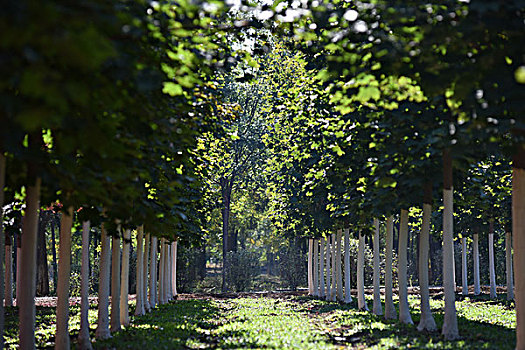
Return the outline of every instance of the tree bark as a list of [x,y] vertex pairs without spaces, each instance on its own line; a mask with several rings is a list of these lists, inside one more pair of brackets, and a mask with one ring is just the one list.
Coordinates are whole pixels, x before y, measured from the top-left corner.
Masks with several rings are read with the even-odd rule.
[[17,277],[19,290],[17,292],[17,304],[19,307],[19,325],[20,349],[35,349],[35,300],[36,274],[36,259],[37,237],[41,179],[32,177],[34,182],[29,185],[26,190],[26,201],[25,216],[23,220],[20,257],[20,261],[24,262],[17,267],[20,273]]
[[426,199],[423,204],[423,216],[420,236],[419,265],[419,279],[421,299],[421,313],[420,322],[417,328],[420,331],[426,330],[429,331],[434,331],[437,329],[436,324],[431,311],[429,297],[429,280],[428,276],[429,270],[429,243],[430,225],[432,208],[431,207],[431,201],[432,189],[430,188],[427,193]]
[[320,255],[319,262],[319,297],[324,298],[325,298],[326,292],[326,286],[325,265],[325,255],[326,243],[325,245],[326,240],[323,236],[319,240],[320,244],[319,251]]
[[406,324],[413,324],[410,313],[408,301],[407,278],[407,261],[408,227],[408,210],[401,209],[398,249],[398,266],[399,296],[399,321]]
[[157,279],[158,275],[157,266],[157,260],[158,256],[157,249],[158,241],[157,237],[153,236],[151,244],[150,261],[151,270],[150,274],[149,303],[151,308],[155,308],[157,303]]
[[56,218],[54,214],[52,218],[50,228],[51,226],[51,246],[52,256],[53,282],[53,286],[55,293],[57,289],[57,277],[58,279],[57,272],[57,262],[56,245],[55,222]]
[[514,256],[515,286],[516,324],[516,350],[525,350],[525,151],[522,147],[518,154],[514,157],[513,164],[512,193],[512,227],[513,245],[515,253]]
[[100,258],[99,281],[98,306],[98,323],[95,335],[96,339],[106,339],[111,337],[109,326],[109,305],[110,283],[111,255],[111,245],[110,241],[111,239],[108,235],[103,223],[101,226],[101,249]]
[[308,291],[309,295],[314,295],[314,291],[313,272],[313,249],[314,241],[311,237],[308,241],[309,242],[308,249]]
[[160,244],[160,249],[159,270],[159,281],[158,300],[160,305],[166,304],[165,295],[165,243],[165,239],[161,237]]
[[66,350],[70,348],[70,339],[68,327],[69,317],[69,294],[71,263],[71,231],[73,220],[73,208],[69,207],[66,213],[62,213],[60,229],[59,252],[58,277],[57,290],[57,308],[56,324],[55,349],[62,349]]
[[380,233],[379,220],[374,218],[374,226],[373,249],[373,305],[373,313],[376,315],[383,315],[383,311],[382,307],[380,291]]
[[495,265],[494,256],[494,236],[493,219],[491,219],[489,223],[488,247],[489,255],[489,269],[490,291],[490,298],[493,299],[497,298],[496,287]]
[[120,238],[116,237],[112,237],[112,253],[111,276],[111,311],[110,328],[111,332],[116,332],[121,330],[120,319],[120,278],[121,270],[120,272],[121,264]]
[[49,217],[50,213],[44,210],[40,211],[39,220],[38,230],[37,247],[37,277],[36,296],[48,296],[50,292],[49,287],[49,278],[47,257],[46,236],[46,229],[49,221]]
[[345,281],[345,303],[349,303],[352,302],[351,289],[351,278],[350,255],[350,242],[349,231],[350,231],[347,227],[344,231],[344,259],[345,271],[344,275]]
[[13,306],[13,268],[12,253],[12,249],[13,245],[8,243],[12,243],[10,237],[6,236],[6,240],[10,240],[5,244],[5,306],[9,306],[9,307]]
[[[136,306],[134,316],[140,316],[145,314],[144,301],[144,294],[143,296],[144,288],[144,283],[143,279],[144,273],[144,237],[143,226],[139,226],[137,229],[137,235],[136,270]],[[125,272],[129,274],[129,270]],[[129,244],[128,249],[129,251]]]
[[453,340],[459,337],[457,322],[457,317],[455,305],[455,297],[453,241],[453,189],[452,178],[453,174],[452,163],[452,157],[449,149],[443,151],[443,173],[444,177],[443,196],[444,209],[443,210],[443,279],[445,306],[444,320],[442,334],[446,340]]
[[397,313],[393,303],[393,290],[392,275],[393,253],[393,216],[389,216],[387,219],[386,237],[385,270],[385,319],[397,319]]
[[330,235],[327,236],[326,253],[326,277],[327,281],[326,290],[326,300],[330,300],[331,288],[331,244]]
[[145,242],[143,258],[143,273],[144,271],[142,282],[143,288],[142,292],[145,312],[149,312],[151,308],[150,307],[148,297],[148,286],[149,264],[148,266],[149,258],[149,254],[151,238],[148,232],[145,236]]
[[506,260],[506,273],[507,295],[507,300],[514,300],[514,284],[513,280],[512,257],[512,237],[511,232],[507,230],[505,237]]
[[481,293],[480,284],[480,280],[479,259],[479,237],[478,233],[474,233],[473,238],[473,264],[474,274],[473,272],[474,278],[474,295],[478,295]]
[[468,290],[467,269],[467,248],[466,237],[462,235],[461,243],[462,241],[462,293],[464,296],[468,295]]
[[176,276],[177,272],[177,254],[178,242],[176,239],[172,244],[171,248],[172,252],[171,271],[171,279],[172,293],[174,297],[178,294],[177,290],[177,286],[176,282],[177,280]]
[[[129,266],[130,254],[131,234],[130,229],[126,229],[123,231],[122,256],[121,266],[120,289],[120,303],[119,307],[120,315],[119,319],[120,321],[120,325],[126,327],[129,325],[129,301],[128,303],[129,295]],[[136,288],[138,293],[140,289],[140,284],[137,278],[137,286]],[[137,259],[139,260],[139,252],[137,249]],[[137,307],[139,307],[139,302],[137,296]],[[139,269],[137,266],[137,272]]]
[[84,220],[82,228],[82,240],[81,285],[81,302],[80,325],[80,329],[78,337],[78,348],[81,350],[91,350],[92,346],[89,333],[89,320],[88,316],[89,310],[89,264],[90,222]]
[[342,241],[342,229],[338,229],[336,236],[336,282],[337,300],[343,301],[343,287],[342,266],[342,249],[341,245]]
[[312,240],[312,249],[313,247],[312,256],[312,288],[313,296],[319,296],[319,291],[318,270],[318,251],[319,247],[316,240]]
[[[167,242],[166,243],[166,248],[167,252],[166,259],[166,286],[167,300],[168,302],[172,300],[173,294],[172,296],[171,281],[171,256],[172,258],[171,251],[171,244]],[[195,273],[196,273],[195,259],[194,258],[194,263],[193,265]]]
[[[19,306],[20,294],[21,288],[20,284],[21,278],[20,279],[21,273],[21,267],[22,265],[21,260],[22,252],[21,254],[22,248],[22,232],[19,232],[17,242],[17,247],[15,256],[16,260],[16,273],[15,278],[16,288],[15,292],[16,300],[16,305]],[[23,220],[22,220],[22,226],[23,224]]]
[[[5,252],[5,246],[6,240],[4,236],[3,223],[4,190],[5,184],[6,159],[3,153],[2,149],[0,149],[0,349],[4,349],[4,329],[5,325],[4,302],[5,293],[4,286],[4,267],[3,263],[5,259],[3,255]],[[8,261],[6,259],[6,270],[9,269],[7,265]],[[7,304],[7,298],[5,298],[6,306]]]
[[369,311],[366,303],[364,287],[365,287],[364,282],[364,259],[365,241],[365,237],[361,233],[359,230],[358,258],[357,256],[357,276],[358,298],[358,309]]
[[337,259],[336,252],[336,234],[334,233],[330,236],[332,237],[331,254],[331,280],[332,284],[330,292],[330,300],[332,301],[336,301],[336,283],[337,278],[336,273],[336,264]]

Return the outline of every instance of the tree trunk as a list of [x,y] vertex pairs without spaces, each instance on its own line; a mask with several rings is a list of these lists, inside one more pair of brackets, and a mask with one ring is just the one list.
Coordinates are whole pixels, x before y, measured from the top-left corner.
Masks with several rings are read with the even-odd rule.
[[55,349],[63,349],[65,350],[70,348],[70,339],[68,327],[69,317],[69,291],[70,283],[71,261],[71,231],[73,220],[73,208],[69,207],[66,213],[62,213],[60,229],[59,252],[58,278],[57,289],[57,306],[55,345]]
[[313,250],[312,255],[312,288],[313,296],[319,296],[319,290],[318,271],[318,267],[319,269],[318,262],[318,251],[319,247],[317,241],[312,239],[312,246]]
[[[126,327],[129,325],[129,301],[128,303],[129,295],[129,266],[130,254],[131,234],[130,229],[126,229],[123,231],[122,256],[121,266],[120,287],[120,296],[119,315],[120,325]],[[138,279],[138,271],[137,274],[137,294],[139,293],[140,287],[140,283]],[[140,304],[137,295],[137,309]],[[137,252],[137,259],[140,260],[139,258],[139,249]],[[137,271],[140,269],[137,267]]]
[[320,244],[319,251],[320,255],[319,262],[319,297],[324,298],[325,298],[326,292],[326,286],[325,265],[325,249],[326,243],[325,245],[326,239],[322,237],[319,240]]
[[[171,251],[171,247],[170,243],[166,242],[166,248],[167,252],[166,259],[166,282],[167,302],[171,301],[173,296],[171,286],[172,288],[171,281],[171,258],[172,256]],[[193,263],[194,270],[196,273],[195,258],[194,260],[194,265]]]
[[336,252],[336,235],[335,233],[331,235],[332,239],[331,252],[331,280],[332,284],[330,292],[330,300],[332,301],[336,301],[336,283],[337,278],[336,273],[336,263],[337,259]]
[[374,226],[373,249],[373,311],[374,315],[383,315],[381,300],[380,289],[380,243],[379,220],[374,218]]
[[143,288],[142,292],[145,312],[149,312],[151,310],[148,298],[148,286],[149,264],[148,266],[149,259],[149,255],[151,239],[150,234],[151,233],[147,233],[145,237],[145,242],[143,258],[143,273],[144,271],[142,282]]
[[308,249],[308,294],[310,295],[314,295],[314,291],[313,272],[313,254],[314,247],[313,249],[314,244],[314,240],[311,238],[307,241],[309,242]]
[[398,261],[399,301],[399,321],[406,324],[413,324],[410,313],[408,301],[407,278],[407,261],[408,227],[408,210],[401,209],[398,247]]
[[172,244],[172,251],[171,272],[171,280],[172,292],[173,296],[177,296],[178,292],[177,291],[177,287],[176,283],[177,279],[176,280],[177,266],[177,253],[178,243],[176,239]]
[[151,270],[150,274],[149,303],[151,308],[155,308],[157,303],[157,279],[158,275],[157,264],[157,255],[158,257],[157,249],[158,241],[157,237],[153,236],[151,244],[150,261]]
[[342,231],[340,228],[337,232],[336,237],[336,284],[337,296],[337,300],[341,301],[345,300],[343,298],[343,288],[342,265],[342,249],[341,245],[342,237]]
[[464,296],[468,295],[468,290],[467,269],[467,248],[466,237],[462,235],[461,243],[462,241],[462,293]]
[[511,232],[507,230],[505,237],[506,260],[506,273],[507,295],[507,300],[514,300],[514,285],[513,280],[512,257],[512,241]]
[[366,303],[364,287],[365,287],[364,282],[364,259],[365,241],[365,237],[361,233],[359,230],[358,258],[357,256],[357,277],[358,299],[358,309],[369,311]]
[[393,290],[392,275],[393,253],[393,216],[387,217],[386,238],[385,266],[385,319],[396,319],[397,315],[396,310],[393,303]]
[[453,175],[452,162],[452,157],[449,149],[443,151],[443,173],[444,177],[443,196],[444,209],[443,210],[443,281],[445,305],[445,310],[442,334],[446,340],[453,340],[459,337],[455,304],[454,262],[453,248],[453,188],[452,179]]
[[521,149],[513,160],[512,197],[512,227],[513,245],[515,253],[514,255],[515,287],[516,323],[516,350],[525,350],[525,151],[522,144]]
[[98,326],[95,335],[97,339],[106,339],[111,337],[109,326],[109,311],[110,278],[111,260],[111,245],[110,241],[111,239],[108,235],[103,223],[101,226],[101,249],[100,258],[99,281],[98,306]]
[[[144,283],[143,279],[144,273],[144,237],[143,226],[139,226],[137,229],[137,235],[136,270],[136,306],[134,316],[140,316],[145,314],[144,303],[144,299],[145,299],[143,294],[144,290]],[[126,271],[128,273],[130,272]]]
[[352,302],[351,289],[351,278],[350,255],[350,242],[349,231],[350,231],[347,227],[344,232],[344,266],[345,270],[344,274],[345,284],[345,303],[349,303]]
[[[0,148],[0,349],[4,349],[4,329],[5,323],[4,304],[4,291],[4,267],[3,263],[5,258],[1,255],[5,253],[5,246],[6,240],[4,236],[3,223],[4,190],[5,184],[6,159],[4,155],[2,150]],[[5,301],[7,305],[7,298],[5,298]],[[6,263],[6,270],[8,268]]]
[[330,300],[331,288],[331,242],[330,235],[327,236],[326,253],[326,278],[327,282],[326,289],[326,300]]
[[165,262],[165,239],[161,237],[160,244],[160,249],[159,270],[159,281],[158,300],[160,305],[162,305],[166,303],[165,296],[165,266],[164,268]]
[[39,217],[38,233],[37,244],[37,277],[36,296],[48,296],[50,292],[49,289],[49,278],[47,258],[46,235],[46,229],[49,221],[49,217],[50,213],[47,211],[41,211]]
[[[16,260],[16,273],[15,278],[16,288],[15,292],[16,300],[16,305],[19,306],[20,296],[21,287],[20,285],[21,277],[20,279],[21,273],[21,268],[22,264],[21,262],[22,252],[21,254],[22,248],[22,233],[21,231],[18,235],[17,244],[17,248],[15,256]],[[22,220],[22,226],[23,224],[23,220]]]
[[52,272],[53,279],[52,284],[53,282],[53,287],[56,294],[57,288],[57,280],[58,276],[57,275],[57,260],[56,247],[55,220],[56,220],[55,215],[54,215],[51,221],[51,226],[50,224],[51,232],[51,241],[52,259],[52,264],[53,274]]
[[477,232],[473,236],[473,262],[474,274],[473,272],[474,278],[474,295],[478,295],[481,293],[480,284],[480,280],[479,259],[479,236]]
[[227,272],[229,268],[228,256],[229,238],[229,225],[230,209],[231,191],[231,187],[228,183],[230,182],[223,178],[221,180],[222,199],[223,201],[222,216],[223,252],[222,284],[221,289],[223,293],[227,292],[228,290]]
[[78,337],[78,348],[81,350],[91,350],[92,346],[89,333],[89,320],[88,316],[89,310],[89,259],[90,227],[90,222],[84,220],[82,230],[82,246],[81,279],[81,302],[80,325],[80,329]]
[[20,349],[35,349],[35,300],[36,274],[36,259],[37,237],[41,180],[40,178],[36,178],[32,184],[26,187],[26,205],[22,228],[21,249],[19,257],[23,264],[18,264],[17,288],[17,304],[19,307],[19,343]]
[[121,272],[120,270],[121,266],[120,245],[120,238],[116,237],[112,237],[112,253],[111,276],[111,313],[110,328],[111,332],[116,332],[121,330],[120,319],[120,276]]
[[5,306],[9,306],[9,307],[13,306],[13,272],[12,249],[13,246],[10,237],[6,235],[5,256]]
[[490,298],[493,299],[497,298],[496,287],[495,265],[494,256],[494,238],[493,219],[491,219],[489,225],[488,245],[489,259],[489,269],[490,291]]
[[428,276],[429,270],[429,243],[430,225],[432,209],[431,205],[432,199],[432,190],[431,185],[427,185],[426,194],[423,203],[423,216],[420,236],[419,251],[419,279],[421,299],[421,307],[420,305],[421,313],[420,322],[417,328],[420,331],[426,330],[429,331],[434,331],[437,329],[436,324],[431,311],[429,297],[429,280]]

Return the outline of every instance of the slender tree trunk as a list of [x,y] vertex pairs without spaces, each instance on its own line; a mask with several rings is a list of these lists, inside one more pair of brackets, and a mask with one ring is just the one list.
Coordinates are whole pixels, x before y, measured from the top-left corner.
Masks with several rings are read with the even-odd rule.
[[380,233],[379,220],[374,218],[374,226],[373,249],[373,299],[373,313],[376,315],[383,315],[383,311],[382,307],[380,291]]
[[7,241],[5,247],[5,306],[9,306],[9,307],[13,306],[13,272],[12,249],[13,246],[10,237],[6,235],[6,239]]
[[230,245],[229,228],[230,207],[231,199],[231,183],[233,183],[233,179],[231,179],[231,182],[222,177],[221,182],[222,197],[223,203],[222,216],[223,252],[223,257],[222,280],[222,284],[221,289],[223,293],[227,292],[228,290],[227,272],[229,268],[228,253],[228,249]]
[[344,259],[345,271],[344,275],[345,283],[345,303],[349,303],[352,302],[351,289],[351,278],[350,255],[350,242],[349,231],[350,231],[347,227],[344,231]]
[[144,290],[144,283],[143,279],[144,273],[144,237],[143,226],[139,226],[137,230],[137,246],[136,275],[136,306],[134,315],[136,316],[145,315],[144,302],[145,298],[143,294]]
[[429,297],[429,280],[428,276],[429,270],[429,244],[430,224],[432,208],[431,206],[432,198],[432,188],[430,184],[427,184],[425,192],[425,197],[423,203],[423,216],[420,236],[419,265],[419,277],[421,300],[421,313],[420,322],[417,328],[420,331],[426,330],[429,331],[433,331],[437,330],[436,324],[431,311]]
[[331,288],[331,242],[330,235],[327,236],[326,253],[326,274],[327,278],[326,295],[326,300],[330,300]]
[[473,264],[474,274],[473,272],[474,278],[474,295],[478,295],[481,293],[480,284],[480,280],[479,259],[479,236],[476,232],[473,236]]
[[408,301],[407,278],[407,261],[408,227],[408,210],[402,208],[400,218],[399,240],[398,247],[398,266],[399,296],[399,321],[406,324],[413,324],[410,313]]
[[513,160],[512,195],[512,227],[513,245],[515,253],[514,255],[515,287],[516,323],[516,350],[525,350],[525,154],[524,145],[520,145],[521,148],[515,156]]
[[494,238],[493,219],[491,219],[489,225],[488,245],[489,245],[488,249],[489,253],[489,269],[490,291],[490,298],[494,299],[497,298],[496,287],[495,265],[494,256]]
[[468,290],[467,269],[467,248],[466,237],[463,235],[461,240],[462,244],[462,294],[466,296],[467,294],[468,296]]
[[443,172],[444,176],[443,197],[444,208],[443,213],[443,279],[445,306],[444,320],[442,334],[446,340],[458,339],[459,335],[455,303],[454,263],[453,246],[453,186],[452,181],[453,175],[451,150],[445,150],[443,153]]
[[365,287],[364,282],[364,261],[365,239],[359,230],[358,258],[357,256],[357,276],[358,298],[358,309],[369,311],[366,303],[364,287]]
[[34,183],[26,187],[26,207],[22,227],[20,261],[24,262],[17,267],[19,271],[17,287],[17,304],[19,307],[19,325],[20,349],[35,349],[35,300],[36,274],[36,259],[37,237],[41,180],[42,179],[33,177]]
[[325,265],[325,238],[321,237],[319,240],[319,255],[320,253],[319,262],[319,297],[324,298],[325,298],[326,293],[326,286]]
[[336,235],[335,233],[330,236],[332,236],[331,255],[331,279],[332,284],[330,292],[330,300],[332,301],[336,301],[336,283],[337,278],[336,273],[336,262],[337,258],[336,253]]
[[37,245],[37,279],[36,296],[48,296],[50,292],[49,287],[49,278],[47,258],[46,235],[46,229],[49,221],[49,217],[50,213],[46,210],[40,211],[39,220],[38,230]]
[[52,218],[50,228],[51,226],[51,245],[52,257],[53,281],[53,287],[56,294],[57,288],[57,278],[58,280],[57,271],[58,273],[57,262],[56,245],[55,222],[56,218],[54,217]]
[[110,241],[111,239],[108,235],[103,223],[101,226],[101,248],[100,259],[98,305],[98,323],[95,335],[96,339],[106,339],[111,337],[109,326],[109,305],[110,283],[111,255],[111,245]]
[[151,270],[150,275],[150,280],[149,303],[151,308],[155,308],[157,303],[156,299],[157,295],[157,279],[158,275],[157,266],[157,255],[158,257],[157,249],[158,241],[157,237],[153,236],[151,244],[150,261]]
[[308,291],[309,295],[314,295],[314,291],[313,272],[313,259],[314,241],[311,237],[308,241],[309,242],[308,249]]
[[[130,229],[126,229],[123,231],[122,256],[121,266],[120,289],[120,306],[119,304],[120,312],[119,320],[121,326],[127,327],[130,323],[129,316],[129,266],[130,254],[131,234]],[[136,285],[137,293],[140,289],[140,283],[137,278],[137,287]],[[140,260],[139,256],[139,250],[137,250],[137,259]],[[137,309],[140,304],[137,296]],[[139,267],[136,268],[139,270]]]
[[70,339],[68,327],[69,317],[69,294],[71,263],[71,231],[73,220],[73,208],[69,207],[66,213],[62,213],[60,229],[59,254],[58,276],[57,291],[57,308],[56,324],[55,349],[70,349]]
[[142,281],[143,289],[142,293],[143,297],[145,312],[149,312],[151,309],[148,298],[148,284],[149,266],[148,264],[149,260],[149,256],[150,246],[151,240],[150,233],[147,233],[145,237],[145,242],[143,258],[143,272],[144,272]]
[[385,265],[385,319],[397,319],[397,313],[393,303],[393,290],[392,275],[393,253],[393,216],[387,217],[386,238]]
[[507,230],[505,237],[506,260],[506,273],[507,295],[507,300],[514,300],[514,284],[513,280],[512,257],[512,241],[511,232]]
[[177,272],[177,254],[178,242],[176,239],[172,244],[171,248],[172,252],[171,271],[171,279],[172,293],[174,297],[178,295],[176,282],[177,280],[176,276]]
[[[2,149],[0,149],[0,349],[4,349],[4,328],[5,324],[4,303],[4,297],[7,295],[4,295],[4,267],[3,263],[5,259],[3,255],[1,255],[5,253],[5,244],[6,240],[4,236],[3,223],[3,216],[4,194],[5,181],[6,163],[6,159],[3,153]],[[7,304],[7,298],[5,298],[6,306]],[[6,265],[6,271],[8,268],[7,263]]]
[[[166,284],[167,300],[168,302],[172,300],[173,294],[172,296],[171,283],[171,247],[170,243],[166,242],[166,248],[167,252],[166,259]],[[196,269],[193,270],[196,272]],[[195,263],[194,266],[192,267],[195,267]]]
[[312,246],[313,250],[312,255],[312,288],[313,296],[319,296],[319,292],[318,269],[318,245],[316,240],[312,240]]
[[[22,265],[21,260],[22,252],[21,254],[22,248],[22,234],[21,231],[18,235],[17,244],[17,248],[15,256],[16,260],[16,276],[15,274],[16,279],[15,284],[16,282],[16,288],[15,292],[16,300],[16,305],[19,306],[20,294],[21,288],[20,284],[21,278],[20,279],[21,273],[21,267]],[[22,221],[22,226],[23,224],[23,219]]]
[[162,305],[166,303],[165,296],[165,267],[164,269],[165,261],[165,239],[161,237],[160,244],[160,249],[159,270],[159,281],[158,300],[160,305]]
[[120,319],[120,278],[121,270],[120,272],[121,264],[120,238],[116,237],[112,237],[112,254],[111,277],[111,311],[110,328],[111,332],[116,332],[121,330]]
[[342,301],[344,300],[343,295],[343,288],[342,265],[342,249],[341,245],[342,241],[342,231],[340,228],[337,232],[336,237],[336,284],[337,296],[337,300]]
[[91,350],[92,346],[89,333],[89,320],[88,316],[89,310],[89,264],[90,222],[84,220],[82,228],[82,240],[81,285],[81,302],[80,325],[80,329],[78,337],[78,348],[81,350]]

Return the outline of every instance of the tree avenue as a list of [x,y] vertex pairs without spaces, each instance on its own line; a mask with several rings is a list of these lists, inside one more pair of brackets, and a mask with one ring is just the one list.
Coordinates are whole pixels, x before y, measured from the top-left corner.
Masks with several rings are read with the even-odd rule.
[[[392,338],[399,339],[399,329],[377,330],[398,323],[409,339],[397,346],[468,348],[496,346],[525,350],[525,51],[525,4],[521,0],[476,2],[451,0],[423,3],[416,1],[139,1],[87,1],[68,3],[54,0],[43,3],[28,1],[7,4],[0,17],[0,126],[0,230],[6,237],[0,240],[0,347],[78,349],[158,346],[172,348],[232,347],[319,348],[346,346],[392,348]],[[221,320],[220,306],[233,311],[233,302],[248,306],[237,292],[265,291],[289,305],[311,303],[294,311],[317,321],[297,344],[280,345],[241,335],[219,336],[234,323],[249,319],[258,308],[251,308],[245,315]],[[357,311],[336,321],[353,323],[318,333],[327,306],[346,315],[354,306]],[[480,327],[503,334],[493,346]],[[468,308],[494,314],[487,324]],[[216,312],[216,324],[204,326],[207,313]],[[514,315],[511,321],[498,319],[495,309]],[[164,312],[180,320],[162,324]],[[151,339],[166,327],[156,345]],[[284,319],[286,314],[263,313]]]

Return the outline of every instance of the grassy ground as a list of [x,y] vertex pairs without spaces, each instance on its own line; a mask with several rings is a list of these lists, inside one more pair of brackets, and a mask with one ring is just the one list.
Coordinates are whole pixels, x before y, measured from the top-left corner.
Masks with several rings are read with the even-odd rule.
[[[246,295],[235,297],[187,297],[159,308],[147,315],[134,319],[133,324],[124,331],[114,334],[112,339],[93,343],[96,349],[170,349],[241,348],[258,349],[262,348],[285,349],[335,349],[339,348],[372,349],[420,348],[427,349],[513,349],[515,345],[515,316],[512,303],[501,300],[494,301],[481,297],[457,301],[458,321],[462,339],[454,342],[444,342],[439,333],[420,333],[412,326],[406,326],[394,321],[386,321],[367,312],[358,312],[353,304],[345,305],[299,296],[274,294],[268,296]],[[37,319],[37,338],[39,347],[52,347],[54,338],[54,307],[39,307]],[[7,312],[6,333],[8,347],[15,347],[17,333],[15,309],[11,308]],[[439,327],[442,323],[443,301],[434,298],[430,303]],[[72,311],[73,315],[70,327],[73,336],[78,335],[78,306],[73,306]],[[412,314],[415,325],[419,321],[418,298],[410,295]],[[95,329],[96,309],[89,310],[92,335]]]

